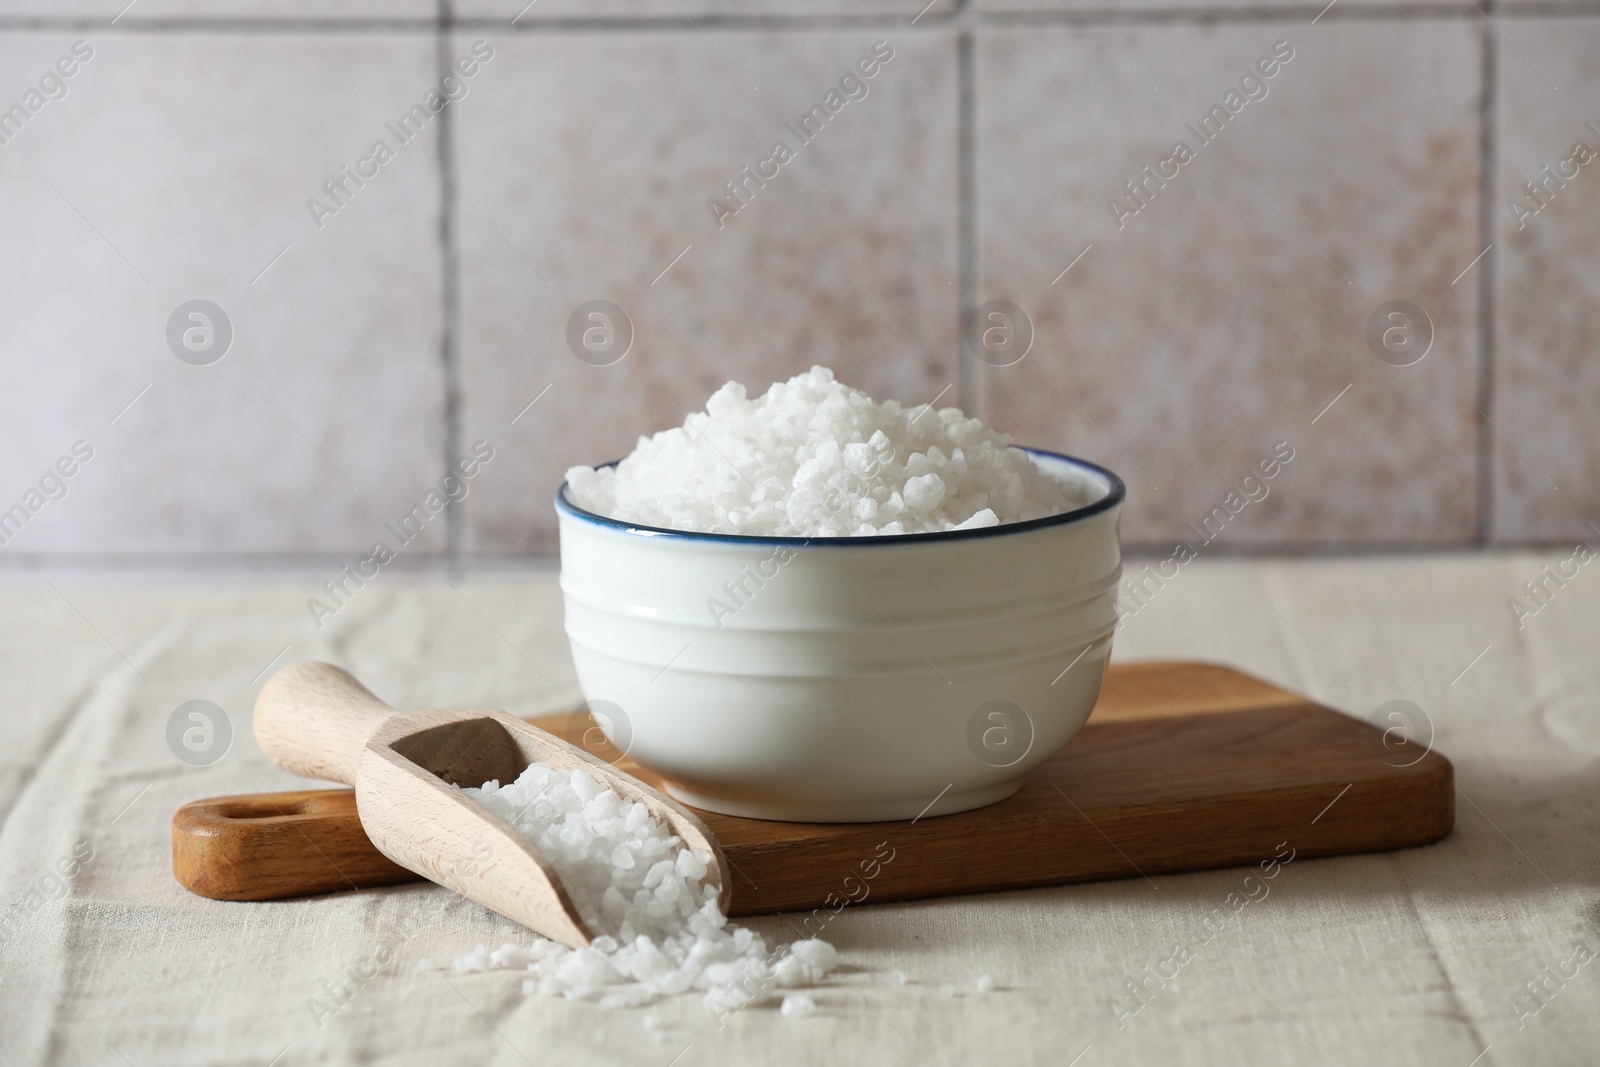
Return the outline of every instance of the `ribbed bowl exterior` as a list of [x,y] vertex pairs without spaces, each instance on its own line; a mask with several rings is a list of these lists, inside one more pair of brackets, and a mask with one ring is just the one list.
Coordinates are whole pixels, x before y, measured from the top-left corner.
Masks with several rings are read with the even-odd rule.
[[[589,701],[605,700],[621,709],[630,756],[667,777],[670,792],[692,805],[729,814],[796,821],[869,821],[915,817],[938,798],[931,814],[946,814],[1003,799],[1083,725],[1098,695],[1116,622],[1120,483],[1107,474],[1116,502],[1070,521],[975,536],[804,544],[646,532],[597,521],[569,507],[558,508],[566,626],[581,686]],[[1045,466],[1072,461],[1036,453]]]

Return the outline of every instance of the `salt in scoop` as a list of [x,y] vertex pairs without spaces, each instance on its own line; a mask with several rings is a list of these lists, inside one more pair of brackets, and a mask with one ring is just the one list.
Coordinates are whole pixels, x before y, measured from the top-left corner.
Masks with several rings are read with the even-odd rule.
[[583,770],[624,800],[641,803],[689,848],[710,853],[719,875],[719,908],[726,915],[732,895],[728,863],[708,828],[688,809],[640,781],[576,747],[505,712],[491,709],[444,709],[398,711],[383,703],[350,674],[332,664],[304,661],[281,668],[265,683],[254,706],[254,731],[261,750],[278,766],[300,775],[354,785],[361,826],[378,850],[393,862],[570,948],[587,947],[597,934],[585,924],[556,871],[527,838],[456,788],[513,781],[531,764],[539,761],[559,770]]

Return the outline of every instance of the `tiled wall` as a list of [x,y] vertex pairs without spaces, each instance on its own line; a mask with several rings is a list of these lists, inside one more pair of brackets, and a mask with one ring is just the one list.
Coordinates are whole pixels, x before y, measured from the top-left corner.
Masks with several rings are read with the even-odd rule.
[[[638,435],[675,424],[729,377],[757,389],[819,361],[880,396],[959,404],[1026,443],[1077,452],[1117,469],[1130,483],[1124,538],[1152,550],[1186,537],[1280,441],[1295,455],[1260,499],[1232,517],[1217,545],[1252,552],[1559,542],[1600,535],[1600,438],[1590,414],[1600,405],[1600,160],[1546,185],[1548,205],[1518,220],[1507,200],[1581,141],[1600,149],[1600,5],[1342,0],[1332,5],[1142,0],[934,0],[496,0],[239,0],[0,0],[0,108],[24,108],[0,133],[0,510],[22,502],[28,520],[0,549],[0,564],[354,555],[438,484],[449,460],[481,438],[496,450],[469,490],[405,548],[412,558],[539,555],[555,550],[550,495],[566,466],[623,455]],[[568,318],[594,298],[626,308],[635,340],[620,363],[596,367],[568,349]],[[964,322],[990,300],[1011,300],[1031,321],[1033,344],[1020,363],[964,347]],[[1380,304],[1405,299],[1426,311],[1433,341],[1421,362],[1375,356],[1366,334]],[[168,319],[194,298],[220,306],[234,335],[220,361],[175,356]],[[894,54],[809,144],[787,129],[882,40]],[[795,156],[721,228],[706,202],[783,140]],[[436,116],[426,95],[477,46],[477,59]],[[322,191],[344,165],[369,174],[337,202]],[[46,473],[81,440],[94,454],[58,480]],[[1208,142],[1191,130],[1216,104],[1229,120]],[[419,102],[426,121],[403,142],[390,127]]]

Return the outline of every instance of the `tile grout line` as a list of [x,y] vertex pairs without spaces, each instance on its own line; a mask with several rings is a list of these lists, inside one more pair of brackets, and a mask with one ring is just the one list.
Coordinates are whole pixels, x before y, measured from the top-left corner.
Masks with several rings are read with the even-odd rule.
[[[961,410],[969,417],[983,418],[982,376],[976,361],[965,350],[966,320],[976,304],[977,274],[977,181],[975,50],[974,34],[970,25],[964,25],[957,33],[957,123],[958,309],[956,351]],[[967,6],[964,2],[957,11],[964,12]]]
[[[1304,23],[1306,7],[1287,3],[1262,3],[1246,6],[1157,7],[1153,8],[1083,7],[1081,13],[1070,9],[976,11],[963,4],[950,14],[931,12],[913,28],[981,27],[1084,26],[1090,21],[1122,25],[1144,24],[1211,25],[1219,23]],[[170,33],[201,32],[281,34],[295,32],[276,18],[185,16],[131,18],[110,27],[103,18],[71,15],[0,15],[0,31],[94,31],[120,33]],[[612,32],[695,32],[676,17],[578,16],[524,20],[511,27],[501,17],[451,15],[453,30],[495,30],[525,34]],[[905,19],[900,14],[758,15],[714,14],[695,17],[701,27],[714,30],[799,32],[871,28],[905,28]],[[1459,20],[1477,22],[1483,16],[1468,3],[1382,2],[1351,6],[1341,5],[1328,12],[1328,20],[1355,22]],[[354,33],[428,33],[438,30],[441,19],[433,18],[375,17],[315,17],[296,20],[301,28],[311,32]],[[1520,4],[1513,13],[1519,18],[1579,19],[1600,16],[1600,0],[1569,3],[1552,1]]]
[[[1478,368],[1478,387],[1480,414],[1478,421],[1477,493],[1479,514],[1476,535],[1479,545],[1489,545],[1494,527],[1494,442],[1489,421],[1494,396],[1496,255],[1491,253],[1484,258],[1478,280],[1478,330],[1480,341]],[[1498,99],[1497,43],[1491,26],[1480,26],[1482,45],[1481,79],[1480,152],[1481,183],[1480,206],[1480,247],[1487,247],[1493,243],[1496,184],[1496,156],[1498,152],[1496,114]],[[1495,0],[1488,0],[1490,10],[1496,10]]]
[[[442,328],[441,335],[441,355],[444,385],[443,407],[444,429],[443,453],[444,475],[451,473],[456,457],[461,454],[461,411],[462,389],[459,352],[460,340],[460,281],[455,183],[457,178],[454,151],[454,117],[451,108],[447,107],[440,112],[438,159],[441,177],[440,228]],[[450,53],[454,26],[452,0],[439,0],[436,45],[437,74],[441,77],[451,69]],[[454,574],[459,570],[465,536],[463,508],[446,508],[446,557],[448,570]]]

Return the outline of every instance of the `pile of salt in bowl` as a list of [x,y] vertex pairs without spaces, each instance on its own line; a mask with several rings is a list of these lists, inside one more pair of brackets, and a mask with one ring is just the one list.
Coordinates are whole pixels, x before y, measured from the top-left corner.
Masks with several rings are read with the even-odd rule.
[[687,531],[746,535],[807,537],[897,535],[989,527],[1062,513],[1090,502],[1090,487],[1052,477],[1006,437],[956,409],[875,401],[866,393],[838,382],[829,368],[817,366],[751,400],[741,384],[729,382],[708,399],[705,412],[689,415],[684,426],[640,438],[633,453],[614,467],[578,467],[567,471],[568,499],[589,512],[635,524]]

